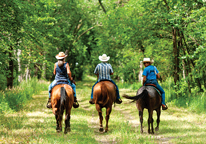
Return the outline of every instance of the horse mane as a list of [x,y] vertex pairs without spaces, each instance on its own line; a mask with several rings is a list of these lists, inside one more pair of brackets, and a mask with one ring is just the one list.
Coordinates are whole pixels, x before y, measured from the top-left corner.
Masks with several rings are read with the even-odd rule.
[[98,98],[97,96],[97,101],[95,102],[101,105],[104,106],[108,103],[109,100],[108,91],[105,83],[103,82],[101,86],[101,94]]
[[128,99],[133,99],[133,102],[139,99],[145,99],[146,97],[147,95],[148,97],[148,92],[145,88],[142,93],[136,96],[129,96],[125,94],[122,96]]

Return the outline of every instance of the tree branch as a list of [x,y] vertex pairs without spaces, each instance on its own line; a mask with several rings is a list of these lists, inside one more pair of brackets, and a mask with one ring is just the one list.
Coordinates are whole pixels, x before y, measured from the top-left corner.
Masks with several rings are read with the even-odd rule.
[[97,26],[103,26],[101,25],[97,25],[95,26],[94,26],[88,29],[78,36],[78,37],[74,42],[74,43],[78,41],[80,38],[82,36],[86,33],[92,29]]
[[165,2],[168,12],[169,11],[169,7],[167,1],[166,0],[162,0]]
[[105,13],[106,13],[106,11],[101,1],[102,0],[99,0],[100,5]]

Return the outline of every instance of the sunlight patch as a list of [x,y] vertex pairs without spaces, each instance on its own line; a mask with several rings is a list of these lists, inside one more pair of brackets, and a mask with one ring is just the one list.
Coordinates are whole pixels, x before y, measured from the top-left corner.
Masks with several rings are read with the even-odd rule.
[[[33,112],[25,114],[30,117],[36,116],[40,117],[38,116],[47,117],[51,117],[51,114],[46,114],[45,112],[41,112],[37,111],[39,112]],[[52,115],[52,117],[53,117],[53,116]]]

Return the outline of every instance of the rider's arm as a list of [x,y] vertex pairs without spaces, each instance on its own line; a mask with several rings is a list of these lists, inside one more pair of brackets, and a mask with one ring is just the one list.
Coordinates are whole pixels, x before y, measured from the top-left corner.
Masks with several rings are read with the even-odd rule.
[[97,81],[99,78],[99,74],[94,74],[97,75]]
[[71,71],[70,70],[69,64],[67,62],[66,66],[67,70],[68,77],[69,75],[69,80],[72,81],[73,80]]
[[54,65],[54,69],[53,74],[56,75],[56,62]]
[[158,72],[156,75],[159,80],[160,76]]
[[146,80],[146,76],[143,76],[143,87],[144,85],[144,84]]

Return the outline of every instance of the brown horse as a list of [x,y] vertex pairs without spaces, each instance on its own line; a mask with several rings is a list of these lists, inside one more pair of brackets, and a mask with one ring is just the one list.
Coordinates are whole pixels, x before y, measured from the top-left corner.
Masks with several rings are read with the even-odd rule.
[[96,110],[98,111],[100,122],[100,127],[99,131],[102,132],[103,132],[103,128],[102,123],[103,119],[102,112],[102,108],[106,107],[106,125],[105,132],[109,131],[108,130],[108,123],[111,111],[112,111],[112,104],[115,102],[116,98],[116,88],[114,84],[109,81],[102,81],[98,83],[94,86],[93,98],[96,106]]
[[[153,110],[156,110],[157,114],[157,127],[155,129],[157,132],[159,129],[160,118],[161,110],[161,96],[154,87],[150,86],[142,86],[137,92],[136,96],[132,97],[126,95],[122,96],[128,99],[134,99],[132,100],[136,101],[136,106],[139,112],[140,121],[141,125],[141,133],[143,133],[143,126],[142,128],[143,120],[143,112],[144,108],[148,109],[149,116],[148,119],[148,133],[150,133],[154,134],[153,125]],[[150,130],[150,123],[151,125],[151,133]]]
[[66,108],[65,121],[65,129],[64,133],[70,132],[70,117],[72,106],[73,106],[74,98],[73,94],[74,94],[72,87],[66,84],[59,84],[61,85],[57,85],[52,89],[51,96],[51,101],[53,114],[55,115],[56,121],[56,130],[57,132],[61,132],[62,130],[62,119],[64,111]]

